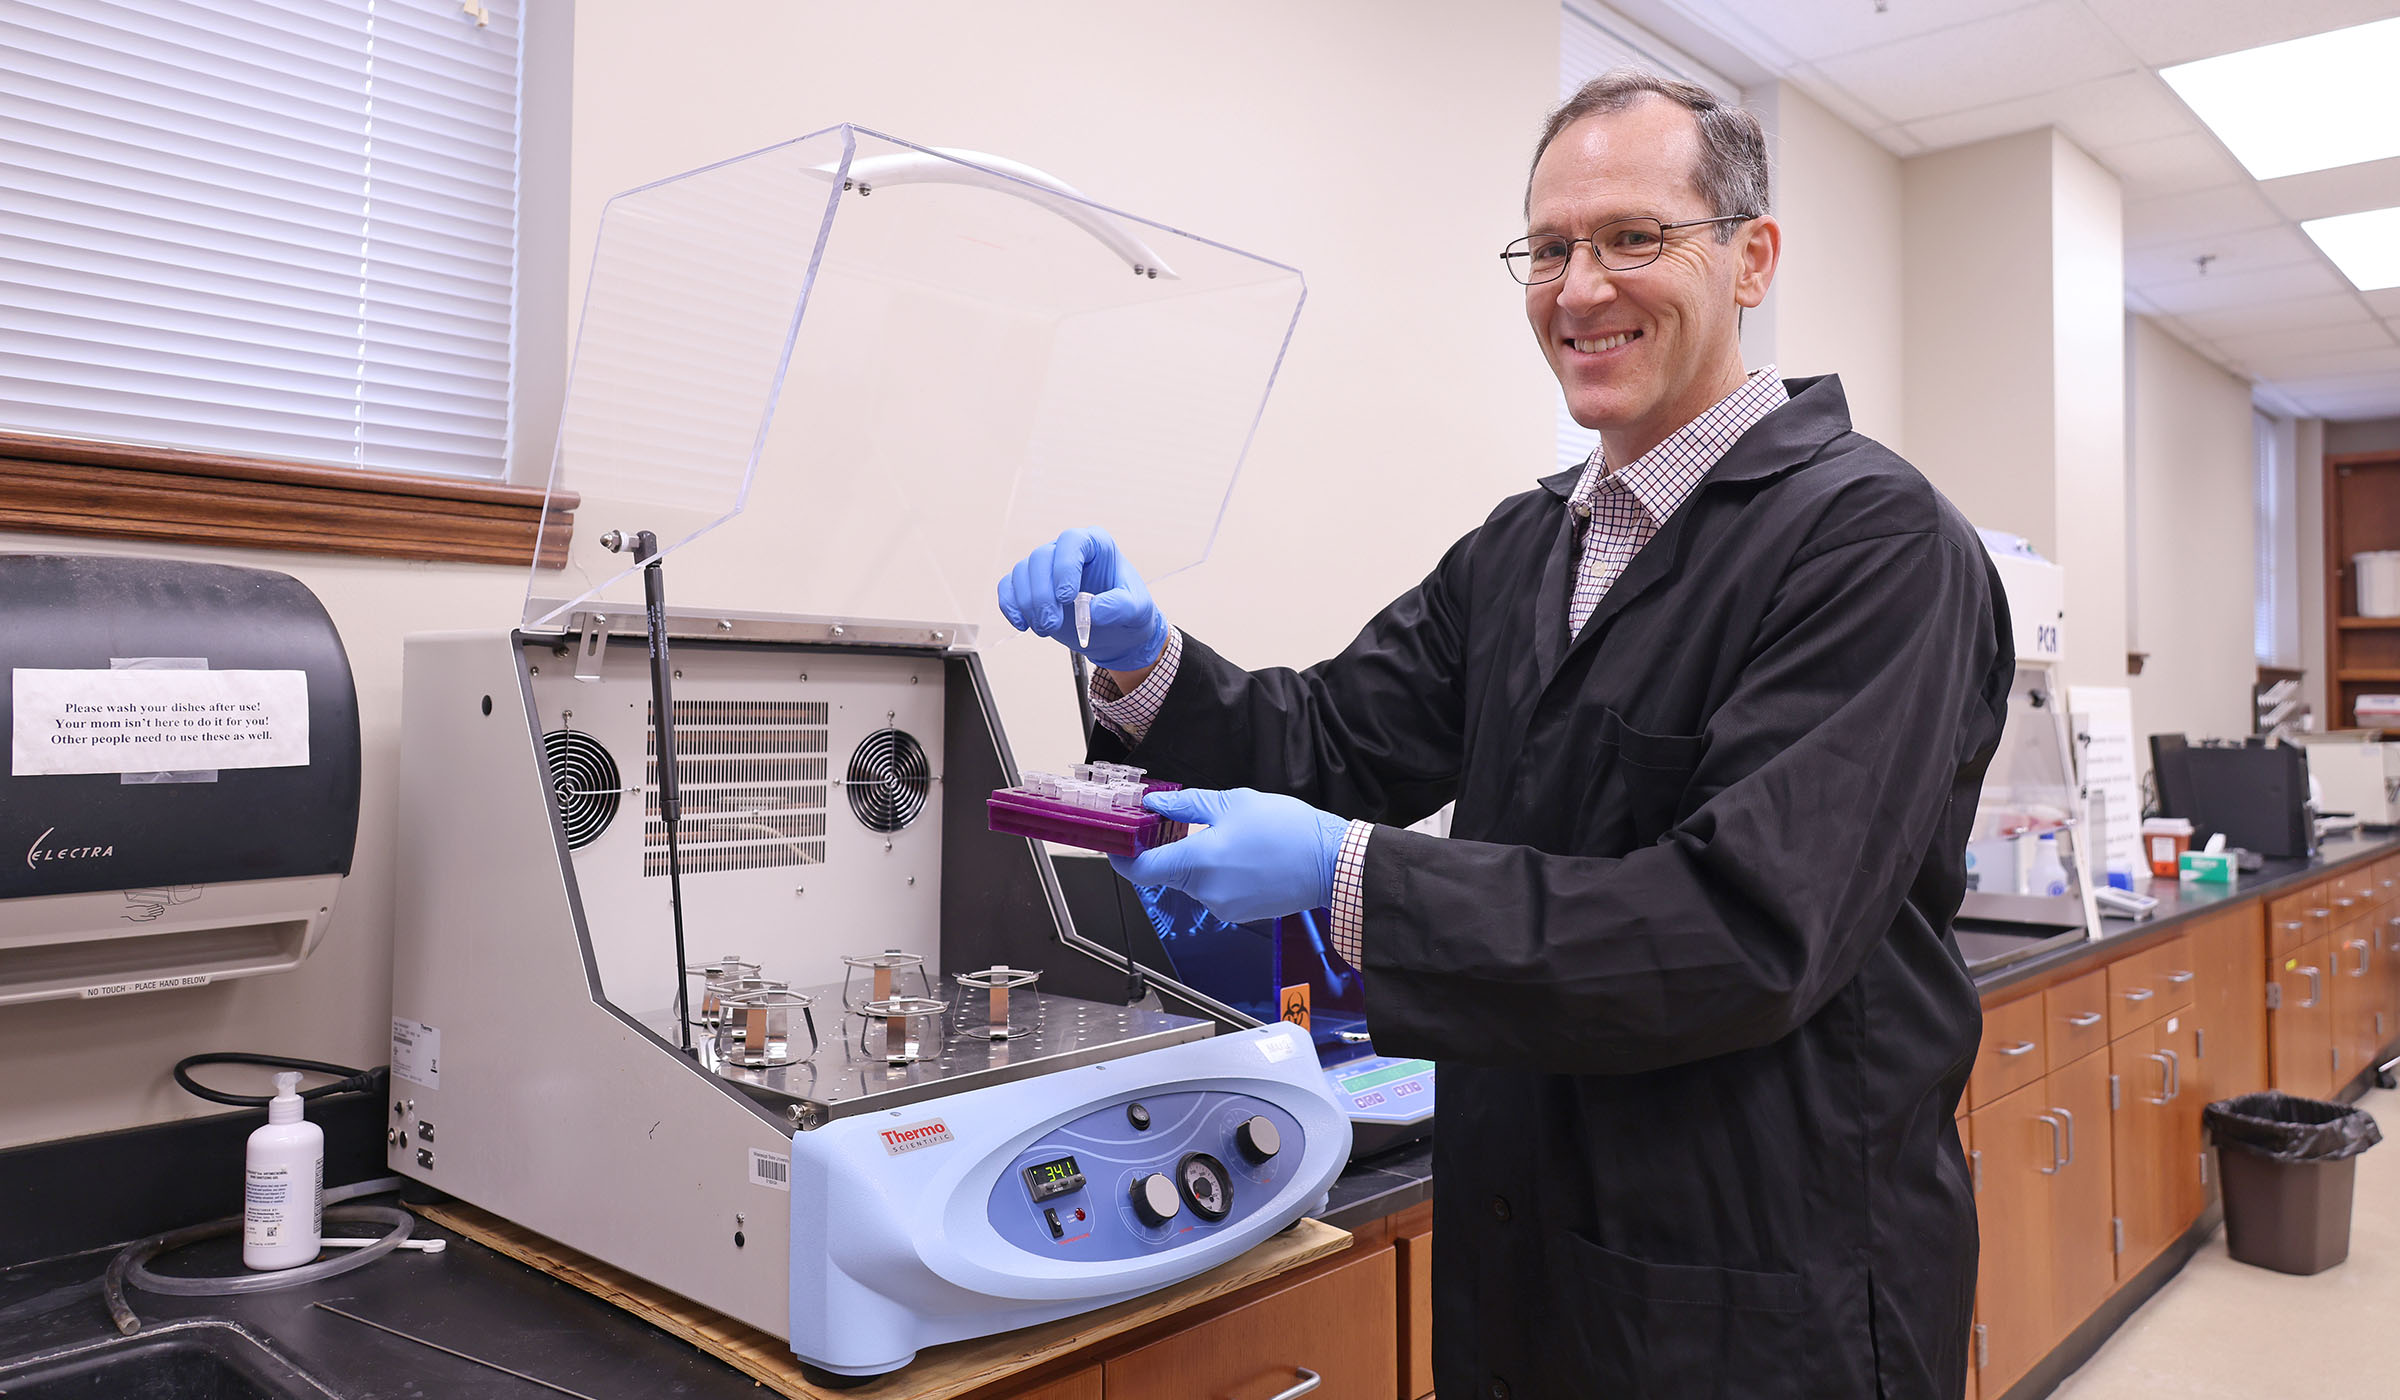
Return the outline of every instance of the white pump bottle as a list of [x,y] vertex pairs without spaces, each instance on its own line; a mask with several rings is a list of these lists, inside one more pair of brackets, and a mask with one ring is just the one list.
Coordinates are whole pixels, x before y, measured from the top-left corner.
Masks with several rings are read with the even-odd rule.
[[249,1136],[246,1153],[243,1263],[254,1271],[284,1269],[311,1262],[321,1250],[324,1141],[322,1129],[304,1119],[297,1072],[282,1072],[275,1075],[276,1095],[268,1104],[268,1122]]

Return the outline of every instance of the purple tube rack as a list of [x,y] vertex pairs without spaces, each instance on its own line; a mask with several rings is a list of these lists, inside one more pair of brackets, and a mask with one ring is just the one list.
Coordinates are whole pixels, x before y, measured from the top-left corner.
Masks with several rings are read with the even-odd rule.
[[[1128,857],[1185,836],[1186,825],[1147,811],[1127,812],[1087,808],[1042,796],[1026,789],[1013,787],[994,790],[987,802],[989,830]],[[1181,784],[1158,781],[1144,781],[1144,793],[1177,789]]]

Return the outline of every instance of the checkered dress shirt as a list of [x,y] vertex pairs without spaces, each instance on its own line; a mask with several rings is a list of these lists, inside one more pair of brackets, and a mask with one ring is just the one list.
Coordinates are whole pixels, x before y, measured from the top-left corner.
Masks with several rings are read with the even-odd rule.
[[[1759,421],[1789,400],[1774,365],[1749,373],[1737,389],[1626,467],[1612,471],[1596,446],[1569,498],[1569,507],[1584,524],[1569,613],[1569,638],[1578,634],[1629,564],[1728,450]],[[1130,694],[1122,693],[1106,671],[1093,672],[1094,717],[1136,745],[1154,720],[1173,681],[1181,653],[1181,632],[1173,628],[1151,675]],[[1363,873],[1372,822],[1351,821],[1337,851],[1330,908],[1334,949],[1352,965],[1363,966]]]

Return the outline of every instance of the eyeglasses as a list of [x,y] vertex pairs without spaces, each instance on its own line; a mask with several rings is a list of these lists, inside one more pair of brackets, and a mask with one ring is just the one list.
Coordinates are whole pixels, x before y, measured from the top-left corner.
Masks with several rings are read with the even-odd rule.
[[1756,217],[1747,213],[1667,223],[1648,217],[1625,218],[1602,225],[1587,238],[1573,239],[1554,234],[1535,234],[1511,243],[1500,255],[1514,279],[1527,286],[1555,281],[1566,273],[1575,244],[1588,244],[1603,269],[1621,272],[1637,270],[1658,260],[1667,244],[1665,234],[1678,229],[1743,222]]

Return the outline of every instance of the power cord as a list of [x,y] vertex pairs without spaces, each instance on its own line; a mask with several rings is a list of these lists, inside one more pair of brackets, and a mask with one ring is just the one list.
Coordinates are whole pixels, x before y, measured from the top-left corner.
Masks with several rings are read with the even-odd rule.
[[199,1084],[188,1071],[206,1065],[233,1064],[338,1076],[337,1081],[303,1091],[299,1096],[306,1101],[350,1093],[374,1093],[379,1099],[388,1091],[389,1067],[378,1067],[363,1071],[353,1067],[305,1059],[245,1052],[212,1052],[189,1056],[176,1063],[172,1075],[181,1088],[204,1100],[244,1108],[264,1108],[273,1096],[230,1093]]

